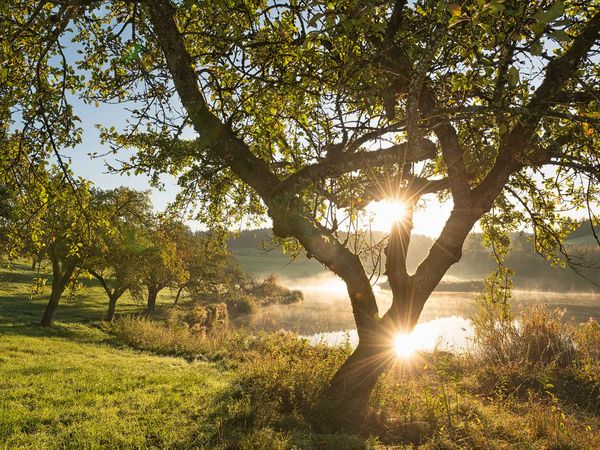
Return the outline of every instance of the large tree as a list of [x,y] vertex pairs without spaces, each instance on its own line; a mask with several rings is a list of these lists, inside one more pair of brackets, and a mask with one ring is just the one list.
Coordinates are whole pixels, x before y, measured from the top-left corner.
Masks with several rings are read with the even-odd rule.
[[[41,9],[17,8],[13,28],[30,30],[47,26],[49,14],[56,24],[67,23],[82,52],[78,67],[88,78],[81,96],[93,102],[134,102],[132,122],[124,129],[105,128],[102,135],[116,150],[131,145],[140,151],[124,169],[180,175],[181,199],[201,205],[199,218],[226,221],[249,215],[271,217],[275,236],[286,242],[293,240],[346,282],[360,340],[357,348],[332,379],[330,393],[341,399],[364,398],[391,360],[392,335],[413,328],[428,297],[450,267],[460,259],[465,238],[478,220],[491,238],[503,240],[501,229],[527,224],[535,230],[537,250],[552,258],[563,250],[561,240],[571,220],[560,212],[567,207],[595,209],[598,205],[599,99],[598,43],[600,28],[600,9],[594,2],[564,1],[377,1],[373,2],[300,0],[278,2],[256,1],[203,2],[162,0],[101,2],[90,0],[63,0]],[[368,273],[360,257],[363,252],[345,232],[370,202],[391,197],[404,200],[409,214],[390,231],[385,270],[394,296],[391,308],[380,316]],[[430,252],[411,275],[404,264],[412,230],[412,213],[430,193],[453,202],[454,208]],[[182,130],[191,125],[197,138],[183,141]],[[56,25],[53,44],[55,49],[62,29]],[[18,39],[36,39],[31,33],[21,33]]]

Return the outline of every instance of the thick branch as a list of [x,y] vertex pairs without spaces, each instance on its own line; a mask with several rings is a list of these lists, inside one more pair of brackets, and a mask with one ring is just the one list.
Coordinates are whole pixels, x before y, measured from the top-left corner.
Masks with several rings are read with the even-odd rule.
[[328,157],[317,163],[305,167],[290,176],[281,183],[279,190],[289,195],[293,195],[303,188],[321,179],[328,178],[334,178],[353,171],[392,165],[398,163],[412,163],[435,157],[436,150],[435,145],[429,141],[423,140],[421,146],[409,152],[408,147],[405,143],[392,146],[388,148],[374,151],[366,151],[349,154],[345,153],[335,154]]
[[230,127],[221,122],[219,118],[210,111],[199,88],[191,57],[186,49],[182,36],[177,27],[174,17],[175,11],[168,0],[149,0],[147,9],[154,27],[156,36],[165,56],[169,70],[182,103],[195,129],[200,136],[199,140],[214,156],[227,163],[232,170],[246,183],[257,191],[262,198],[266,200],[279,183],[277,176],[270,171],[267,164],[252,153],[246,144],[234,134]]
[[359,337],[362,341],[371,338],[378,320],[378,308],[370,282],[361,263],[360,258],[339,242],[336,237],[323,227],[316,225],[303,215],[299,209],[292,205],[278,211],[271,209],[270,214],[273,220],[273,231],[276,236],[283,237],[293,236],[301,243],[305,250],[332,271],[343,279],[347,286]]
[[86,268],[87,271],[98,280],[109,297],[111,297],[113,294],[104,277],[99,273],[95,271],[88,268]]
[[404,298],[405,294],[404,289],[409,276],[407,270],[406,261],[413,225],[413,206],[411,204],[406,206],[406,213],[404,217],[393,224],[386,250],[386,273],[394,298]]

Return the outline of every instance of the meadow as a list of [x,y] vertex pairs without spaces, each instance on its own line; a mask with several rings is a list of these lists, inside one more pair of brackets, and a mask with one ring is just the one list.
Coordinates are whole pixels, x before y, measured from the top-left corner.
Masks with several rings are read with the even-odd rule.
[[[171,321],[172,297],[168,290],[159,300],[159,311],[150,316],[143,314],[143,305],[126,296],[117,306],[119,317],[113,325],[101,321],[107,303],[99,287],[92,281],[70,302],[60,304],[56,322],[50,329],[37,326],[46,298],[42,295],[30,295],[34,272],[22,265],[11,271],[2,270],[0,283],[0,448],[239,448],[243,449],[376,448],[500,448],[529,449],[596,448],[600,440],[600,374],[598,358],[600,331],[595,321],[573,331],[553,313],[537,310],[538,325],[510,343],[513,354],[501,361],[483,353],[475,355],[456,355],[442,351],[418,354],[407,360],[399,360],[379,383],[371,399],[366,421],[334,431],[335,407],[321,404],[318,395],[351,349],[312,345],[289,332],[269,333],[231,327],[200,335],[185,324]],[[579,341],[578,350],[572,354],[559,345],[548,358],[531,355],[532,343],[559,343],[568,335]],[[486,349],[497,349],[502,344],[489,338]]]

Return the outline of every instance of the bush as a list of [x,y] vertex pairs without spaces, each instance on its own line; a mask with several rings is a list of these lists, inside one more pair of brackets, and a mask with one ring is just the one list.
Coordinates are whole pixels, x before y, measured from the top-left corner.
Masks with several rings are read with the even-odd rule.
[[574,338],[577,349],[583,359],[600,361],[600,325],[595,319],[591,319],[587,322],[579,326],[575,331]]
[[303,293],[299,290],[291,290],[281,285],[276,275],[272,274],[261,281],[254,279],[249,279],[243,290],[248,294],[256,298],[258,303],[265,305],[279,303],[287,304],[302,301],[303,299]]
[[217,328],[226,326],[229,318],[227,305],[224,303],[218,303],[214,304],[210,304],[205,306],[201,305],[197,305],[188,316],[187,322],[193,330],[199,330],[203,332],[206,332]]
[[301,302],[304,298],[302,291],[298,290],[290,290],[289,292],[284,295],[282,299],[282,303],[287,304]]
[[517,362],[537,363],[547,365],[567,366],[572,362],[575,356],[574,335],[574,326],[564,320],[565,311],[560,309],[549,310],[545,305],[534,305],[526,308],[522,311],[520,323],[511,315],[505,313],[503,309],[499,308],[492,304],[479,303],[477,316],[473,320],[478,354],[486,361],[502,364]]
[[535,363],[550,364],[565,367],[572,363],[575,356],[575,352],[573,336],[574,327],[564,320],[565,309],[559,309],[549,310],[545,305],[535,305],[524,309],[518,333],[517,343],[520,347],[521,359]]
[[235,317],[240,315],[253,313],[256,309],[257,302],[254,296],[240,293],[241,294],[234,294],[228,297],[225,301],[230,316]]

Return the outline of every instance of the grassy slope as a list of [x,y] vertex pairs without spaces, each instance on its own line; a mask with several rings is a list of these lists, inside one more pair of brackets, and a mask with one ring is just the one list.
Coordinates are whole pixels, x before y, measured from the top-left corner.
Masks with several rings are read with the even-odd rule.
[[[37,325],[45,302],[45,297],[27,298],[31,273],[20,267],[10,274],[3,272],[0,281],[0,419],[0,448],[128,447],[132,448],[161,447],[193,448],[204,444],[215,433],[209,417],[214,411],[220,397],[229,384],[230,374],[212,364],[203,362],[188,362],[180,358],[154,356],[119,347],[96,321],[104,312],[106,301],[97,287],[88,290],[72,305],[60,305],[55,326],[44,330]],[[119,307],[120,311],[140,310],[141,306],[127,299]]]

